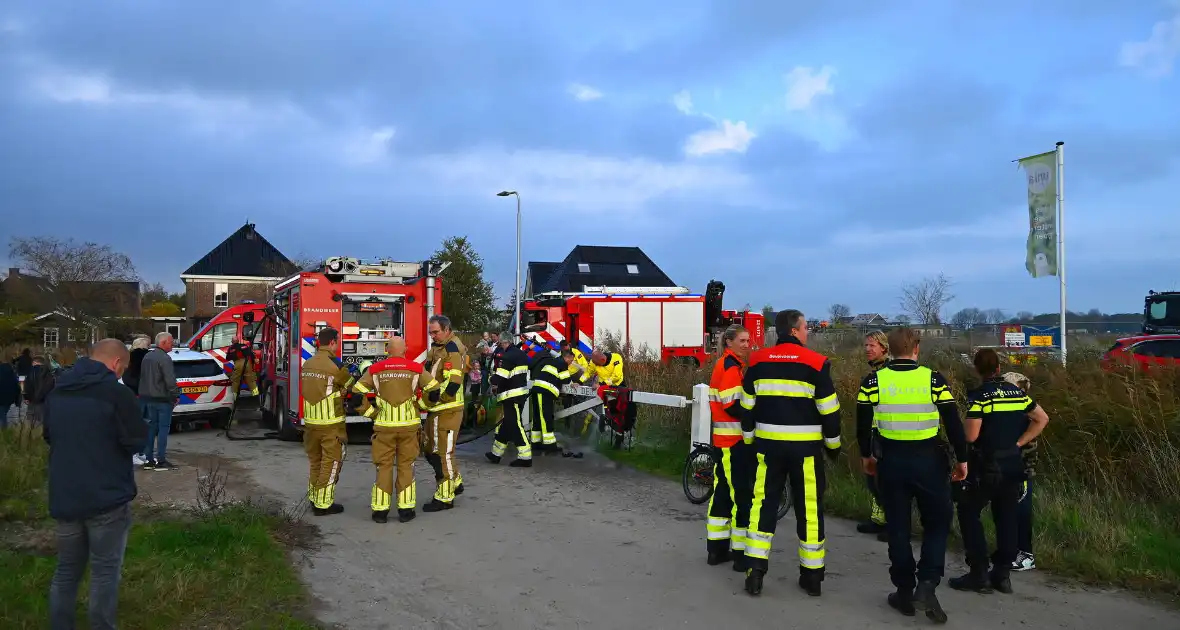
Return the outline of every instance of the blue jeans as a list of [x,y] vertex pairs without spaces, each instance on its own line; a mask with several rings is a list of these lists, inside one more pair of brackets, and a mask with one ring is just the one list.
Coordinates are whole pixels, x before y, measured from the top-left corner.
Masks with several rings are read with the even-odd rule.
[[172,402],[144,401],[143,404],[145,408],[148,425],[148,440],[143,454],[147,460],[157,462],[166,460],[167,441],[171,426],[173,406]]
[[[137,399],[141,415],[141,417],[146,425],[148,422],[148,417],[147,412],[146,401],[145,401],[137,396]],[[144,456],[146,449],[146,441],[144,445],[139,451],[139,455]]]
[[126,503],[107,512],[82,521],[57,521],[58,562],[51,584],[49,597],[50,627],[54,630],[73,630],[75,626],[75,614],[79,586],[87,565],[90,564],[89,603],[89,622],[91,628],[113,630],[116,626],[118,595],[123,559],[131,523],[130,503]]

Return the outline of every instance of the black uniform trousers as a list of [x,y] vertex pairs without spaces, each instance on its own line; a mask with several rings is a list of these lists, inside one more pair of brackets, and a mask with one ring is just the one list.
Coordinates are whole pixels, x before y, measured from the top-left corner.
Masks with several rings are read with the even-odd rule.
[[1025,480],[1024,470],[1017,459],[1015,466],[1004,466],[998,462],[986,462],[974,457],[969,466],[969,475],[963,492],[959,498],[957,508],[960,529],[964,542],[968,563],[972,574],[983,577],[989,573],[988,545],[981,520],[982,509],[990,505],[996,534],[996,551],[990,558],[990,572],[993,577],[1000,579],[1007,577],[1018,552],[1018,507]]
[[822,577],[825,554],[825,541],[823,498],[826,484],[822,442],[791,442],[757,439],[755,444],[756,462],[750,526],[747,535],[746,552],[747,568],[768,570],[768,558],[777,523],[779,503],[785,487],[789,482],[797,527],[800,572],[819,571]]
[[520,459],[527,460],[532,459],[532,448],[523,424],[522,412],[527,400],[527,394],[515,397],[500,402],[503,412],[503,417],[498,428],[492,447],[492,453],[498,457],[503,456],[506,451],[508,445],[515,445],[517,449],[517,454]]
[[[879,438],[880,448],[877,465],[878,489],[885,514],[891,581],[898,589],[913,590],[919,581],[940,582],[945,570],[945,556],[953,515],[953,510],[949,477],[950,466],[946,451],[935,441],[909,443]],[[923,531],[920,560],[915,564],[910,543],[912,527],[911,507],[916,500]]]
[[533,389],[529,396],[529,413],[531,422],[530,441],[535,445],[548,446],[556,443],[554,417],[557,397],[550,393],[543,390]]
[[714,447],[717,460],[714,473],[715,479],[714,491],[710,501],[707,531],[707,551],[711,553],[723,553],[726,549],[736,552],[745,552],[753,495],[753,485],[757,462],[753,447],[740,441],[731,447]]

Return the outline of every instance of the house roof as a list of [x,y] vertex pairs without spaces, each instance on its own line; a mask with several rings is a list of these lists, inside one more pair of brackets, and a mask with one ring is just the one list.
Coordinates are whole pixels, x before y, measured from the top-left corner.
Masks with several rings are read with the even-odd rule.
[[139,316],[141,304],[139,283],[135,281],[63,281],[54,285],[47,279],[39,276],[22,273],[17,268],[10,268],[8,276],[0,285],[3,289],[3,297],[18,308],[35,312],[70,311],[84,311],[90,315],[102,317],[127,315]]
[[251,277],[282,277],[298,272],[297,266],[256,231],[254,223],[246,223],[212,250],[182,273],[181,276],[228,276]]
[[560,262],[546,262],[530,261],[527,266],[524,291],[526,292],[526,297],[530,297],[537,292],[553,273],[561,264]]
[[879,319],[885,320],[886,318],[879,314],[875,313],[865,313],[861,314],[858,314],[850,320],[854,323],[867,323]]
[[[584,291],[586,286],[639,287],[678,287],[639,247],[597,246],[577,245],[552,271],[546,279],[534,278],[537,282],[532,293],[556,292],[571,293]],[[530,268],[536,264],[539,272],[546,263],[530,263]]]

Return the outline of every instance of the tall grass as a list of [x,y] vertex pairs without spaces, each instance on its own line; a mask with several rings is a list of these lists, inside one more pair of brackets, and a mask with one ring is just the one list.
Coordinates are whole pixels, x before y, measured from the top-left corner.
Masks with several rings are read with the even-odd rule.
[[[1030,393],[1050,415],[1050,423],[1039,441],[1034,526],[1038,566],[1088,580],[1180,594],[1180,374],[1173,371],[1109,373],[1100,368],[1096,351],[1073,351],[1067,368],[1051,362],[1016,369],[1031,379]],[[859,469],[859,452],[855,437],[855,396],[867,368],[859,349],[832,349],[833,376],[841,403],[846,456],[829,471],[828,509],[839,516],[866,518],[869,500]],[[654,472],[677,477],[689,447],[690,419],[688,411],[648,406],[640,409],[634,452],[614,455]],[[628,363],[627,384],[637,390],[690,396],[693,384],[708,382],[712,365],[693,367],[636,362]],[[980,381],[961,354],[944,347],[923,354],[922,363],[942,372],[959,401]]]

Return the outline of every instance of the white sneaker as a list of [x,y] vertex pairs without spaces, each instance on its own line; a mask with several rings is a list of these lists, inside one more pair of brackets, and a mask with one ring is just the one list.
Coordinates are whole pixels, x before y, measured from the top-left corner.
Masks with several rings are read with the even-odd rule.
[[141,454],[137,453],[133,455],[133,465],[138,466],[143,466],[146,462],[146,458]]
[[1021,551],[1012,565],[1012,570],[1021,572],[1035,569],[1035,558],[1032,554]]

